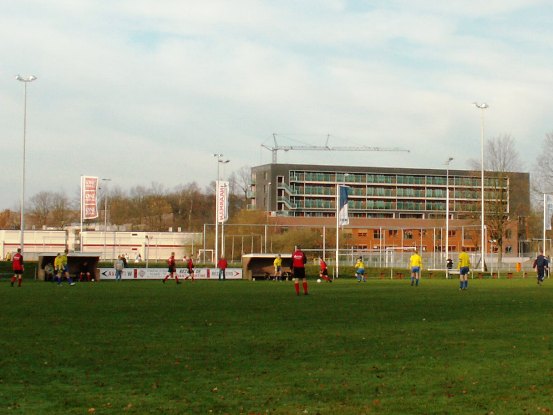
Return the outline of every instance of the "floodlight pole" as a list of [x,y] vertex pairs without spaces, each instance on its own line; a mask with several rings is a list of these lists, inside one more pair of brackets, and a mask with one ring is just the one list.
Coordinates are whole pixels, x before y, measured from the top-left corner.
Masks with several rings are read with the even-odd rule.
[[27,84],[37,79],[35,75],[26,76],[26,77],[17,74],[16,79],[17,80],[24,83],[24,97],[23,120],[23,131],[22,154],[22,170],[21,189],[20,212],[20,245],[21,253],[25,252],[24,251],[24,240],[25,218],[24,219],[25,211],[25,187],[26,153],[26,140],[27,106]]
[[[449,192],[449,167],[450,163],[454,158],[450,157],[445,161],[446,167],[446,224],[445,253],[446,259],[445,257],[446,263],[449,258],[449,205],[450,201]],[[445,274],[448,276],[449,278],[449,274]]]
[[481,270],[483,274],[485,270],[485,255],[486,251],[485,240],[485,231],[484,227],[485,221],[485,199],[484,176],[484,110],[490,107],[485,103],[479,104],[475,102],[474,104],[477,108],[481,110]]

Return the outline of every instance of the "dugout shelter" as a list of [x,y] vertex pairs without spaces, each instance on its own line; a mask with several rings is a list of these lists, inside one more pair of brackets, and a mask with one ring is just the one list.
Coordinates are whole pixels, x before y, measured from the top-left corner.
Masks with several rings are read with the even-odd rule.
[[[243,279],[270,279],[274,274],[274,261],[279,253],[260,253],[258,254],[246,254],[242,256]],[[282,259],[282,276],[287,279],[291,277],[292,254],[280,254]]]
[[[86,268],[93,278],[97,281],[100,279],[100,275],[98,267],[99,260],[101,253],[77,252],[71,252],[67,254],[68,260],[68,267],[69,273],[73,278],[78,279],[80,273],[85,263],[86,263]],[[53,253],[50,252],[46,253],[39,253],[38,256],[37,279],[45,281],[47,275],[45,269],[48,263],[54,265],[54,261],[58,253]]]

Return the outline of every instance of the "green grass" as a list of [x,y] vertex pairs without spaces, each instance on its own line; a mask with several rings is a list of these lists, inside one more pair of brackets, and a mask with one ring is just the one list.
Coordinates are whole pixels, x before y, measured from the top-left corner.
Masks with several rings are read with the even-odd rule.
[[291,282],[203,281],[180,284],[155,282],[106,282],[58,287],[50,283],[25,281],[22,288],[13,288],[4,280],[0,286],[2,309],[0,316],[0,413],[17,414],[396,414],[538,414],[553,410],[553,363],[551,356],[553,345],[553,280],[538,288],[534,279],[471,280],[468,291],[459,292],[456,280],[424,280],[420,287],[410,287],[407,280],[372,280],[362,285],[350,279],[328,284],[310,283],[311,296],[296,296]]

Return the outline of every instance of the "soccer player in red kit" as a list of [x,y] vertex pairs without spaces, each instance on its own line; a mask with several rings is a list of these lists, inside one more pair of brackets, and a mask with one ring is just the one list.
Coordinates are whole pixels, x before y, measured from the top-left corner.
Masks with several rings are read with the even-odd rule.
[[12,278],[11,279],[11,286],[13,287],[16,280],[18,280],[18,287],[21,287],[22,280],[22,276],[24,269],[23,261],[23,257],[21,253],[21,248],[17,248],[17,253],[13,255],[12,262],[12,267],[14,274]]
[[174,252],[172,252],[170,257],[169,257],[167,261],[168,265],[168,273],[165,277],[163,281],[164,284],[168,278],[175,278],[177,284],[180,284],[178,277],[176,273],[176,265],[174,256]]
[[332,281],[328,276],[328,272],[327,265],[323,258],[321,257],[319,258],[320,262],[320,278],[321,278],[328,282],[332,282]]
[[292,255],[292,270],[294,278],[294,283],[296,294],[300,296],[299,280],[301,277],[304,295],[308,295],[308,289],[306,277],[305,272],[305,264],[307,261],[305,254],[301,250],[300,246],[296,246],[293,254]]
[[191,256],[190,256],[187,261],[188,274],[185,278],[186,281],[190,276],[193,282],[194,280],[194,266],[193,261]]

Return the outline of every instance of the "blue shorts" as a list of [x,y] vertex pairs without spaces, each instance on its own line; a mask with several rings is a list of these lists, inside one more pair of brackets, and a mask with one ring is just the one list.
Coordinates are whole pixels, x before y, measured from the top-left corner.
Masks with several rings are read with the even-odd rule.
[[461,267],[460,270],[460,275],[467,275],[469,272],[469,267]]
[[420,268],[419,266],[416,266],[412,267],[411,271],[414,273],[416,273],[420,272]]
[[364,269],[358,269],[357,268],[356,273],[359,274],[363,275],[365,271]]

